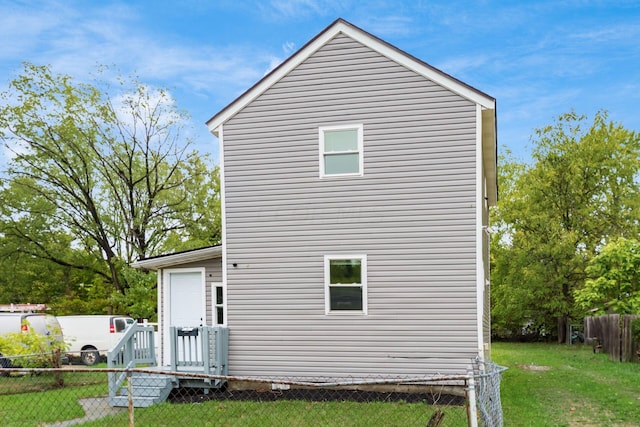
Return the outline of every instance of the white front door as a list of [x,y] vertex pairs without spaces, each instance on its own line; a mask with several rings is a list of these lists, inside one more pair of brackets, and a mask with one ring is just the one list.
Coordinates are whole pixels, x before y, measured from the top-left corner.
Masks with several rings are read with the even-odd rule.
[[170,363],[170,337],[169,332],[171,326],[184,327],[196,327],[206,325],[205,275],[205,271],[202,267],[201,269],[178,269],[165,271],[165,294],[166,298],[164,304],[164,330],[163,361]]
[[203,289],[203,276],[201,272],[170,272],[170,291],[169,295],[170,301],[170,326],[181,326],[188,327],[201,326],[205,323],[203,305],[204,300]]

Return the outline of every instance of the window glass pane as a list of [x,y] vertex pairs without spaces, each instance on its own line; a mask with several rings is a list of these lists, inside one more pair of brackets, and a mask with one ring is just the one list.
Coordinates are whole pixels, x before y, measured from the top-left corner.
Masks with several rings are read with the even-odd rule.
[[224,322],[224,309],[221,307],[216,307],[216,324],[218,324],[222,325]]
[[220,304],[219,305],[223,304],[223,288],[221,287],[216,287],[216,304]]
[[362,311],[362,287],[340,287],[330,287],[330,310],[355,310]]
[[335,174],[354,173],[359,173],[359,153],[354,153],[352,154],[339,154],[325,155],[325,175]]
[[115,331],[118,332],[123,332],[126,327],[126,325],[124,319],[115,319]]
[[361,259],[348,259],[344,260],[338,259],[333,259],[329,261],[330,263],[330,284],[358,284],[362,283],[361,278]]
[[347,129],[345,130],[330,130],[324,131],[324,152],[349,151],[358,151],[358,129]]

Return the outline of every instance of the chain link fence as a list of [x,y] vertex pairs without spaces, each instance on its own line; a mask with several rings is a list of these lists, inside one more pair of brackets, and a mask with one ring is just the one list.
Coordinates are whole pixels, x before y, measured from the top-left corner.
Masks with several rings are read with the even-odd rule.
[[[296,378],[247,378],[212,376],[160,371],[152,368],[123,370],[66,366],[60,369],[6,368],[4,363],[0,369],[0,426],[110,426],[343,426],[502,426],[499,385],[502,368],[490,363],[475,363],[467,375],[414,378],[371,378],[313,381]],[[126,384],[117,390],[109,390],[108,375],[127,375]]]
[[467,383],[469,389],[472,385],[476,395],[475,400],[477,404],[477,414],[481,421],[481,425],[491,427],[503,427],[503,415],[501,403],[500,392],[501,374],[507,369],[494,363],[477,360],[473,363],[473,372]]

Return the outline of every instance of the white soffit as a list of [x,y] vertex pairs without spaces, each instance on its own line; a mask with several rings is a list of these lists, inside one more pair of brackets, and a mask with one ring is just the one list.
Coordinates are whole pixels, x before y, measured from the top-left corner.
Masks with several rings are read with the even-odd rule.
[[487,194],[488,202],[489,206],[495,206],[497,202],[498,198],[497,167],[497,146],[496,123],[496,109],[482,110],[482,147],[483,161],[486,180]]
[[167,268],[183,264],[194,262],[209,260],[222,257],[222,246],[214,246],[212,247],[202,248],[178,253],[163,255],[145,259],[138,260],[131,264],[132,267],[137,268],[151,270],[157,270],[163,268]]

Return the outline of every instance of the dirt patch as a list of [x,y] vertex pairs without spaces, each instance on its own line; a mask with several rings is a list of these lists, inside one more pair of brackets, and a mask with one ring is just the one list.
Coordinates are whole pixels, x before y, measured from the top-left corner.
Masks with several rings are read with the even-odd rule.
[[425,403],[443,405],[465,405],[465,397],[449,395],[436,395],[429,393],[377,392],[354,390],[301,389],[279,390],[242,390],[238,391],[218,390],[204,394],[201,390],[185,388],[173,389],[168,399],[170,403],[195,403],[212,400],[260,401],[303,400],[317,402],[339,401],[372,402],[378,401],[389,402]]
[[540,372],[541,371],[547,371],[552,370],[550,366],[537,365],[529,364],[520,364],[522,365],[518,365],[518,367],[524,370]]
[[608,411],[604,411],[592,406],[577,403],[569,409],[569,418],[568,427],[599,427],[605,425],[609,427],[638,427],[639,424],[626,422],[616,423],[612,423],[609,421],[605,422],[602,417],[604,417],[608,420],[616,417]]

